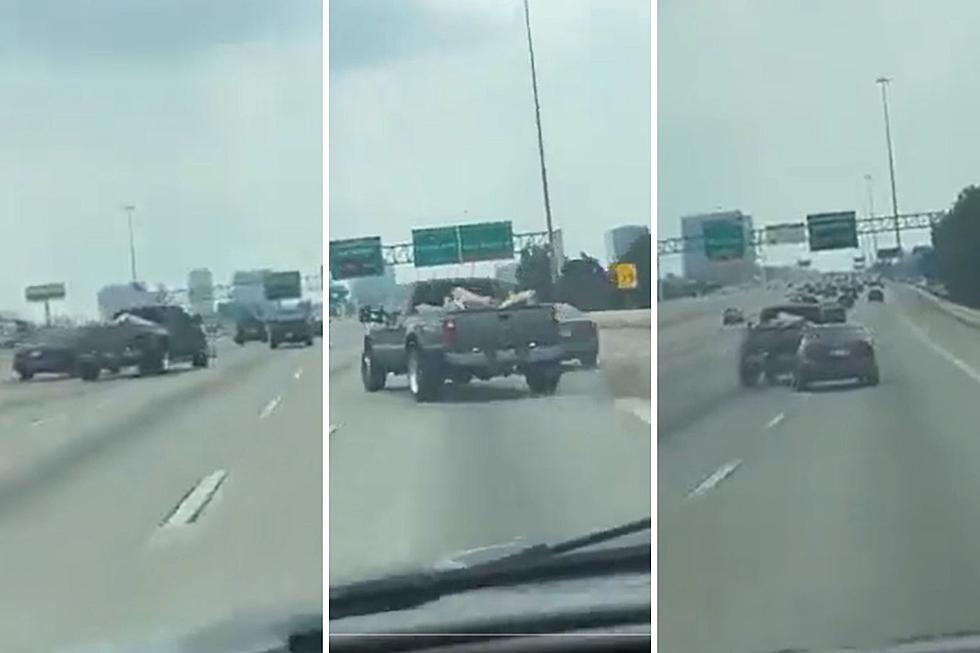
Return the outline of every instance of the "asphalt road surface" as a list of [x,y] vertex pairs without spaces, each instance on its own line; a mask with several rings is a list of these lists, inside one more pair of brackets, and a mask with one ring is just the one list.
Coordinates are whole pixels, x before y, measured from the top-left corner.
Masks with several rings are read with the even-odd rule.
[[660,362],[669,373],[659,371],[661,432],[658,443],[658,620],[661,651],[764,651],[877,646],[896,639],[980,629],[980,331],[956,321],[908,288],[888,287],[885,304],[869,304],[862,298],[848,318],[873,329],[882,376],[878,388],[830,386],[797,394],[787,387],[744,389],[737,387],[735,357],[739,332],[706,325],[687,329],[690,348],[679,334],[659,343]]
[[[389,388],[375,394],[363,391],[357,364],[362,333],[352,327],[348,335],[336,338],[330,351],[329,520],[329,575],[331,585],[374,576],[392,570],[431,565],[457,552],[522,539],[529,543],[554,541],[651,515],[651,447],[649,404],[645,415],[613,397],[605,370],[566,372],[554,397],[530,397],[522,378],[501,379],[448,388],[443,402],[417,405],[408,392],[404,377],[389,377]],[[649,342],[649,330],[641,335]]]
[[322,609],[322,350],[318,340],[313,348],[285,348],[273,351],[257,343],[241,348],[224,342],[210,369],[175,371],[154,378],[107,378],[92,384],[73,379],[41,378],[24,384],[8,376],[8,355],[0,395],[0,651],[68,651],[93,642],[130,642],[193,629],[237,614],[278,615]]

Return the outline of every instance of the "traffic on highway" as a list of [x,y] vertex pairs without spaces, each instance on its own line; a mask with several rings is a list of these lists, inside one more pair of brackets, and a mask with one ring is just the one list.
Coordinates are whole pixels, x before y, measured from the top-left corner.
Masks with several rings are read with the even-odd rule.
[[978,3],[795,3],[763,0],[745,3],[659,3],[658,60],[657,551],[658,650],[676,652],[980,651],[980,533],[976,519],[980,482],[980,266],[980,196],[973,145],[959,139],[976,124],[975,113],[960,110],[980,98],[949,75],[980,55],[976,42],[950,38],[941,55],[908,45],[926,33],[980,18]]
[[92,3],[0,3],[3,128],[0,163],[6,183],[0,222],[0,514],[0,651],[14,653],[186,651],[197,653],[253,653],[258,650],[323,650],[324,478],[323,290],[322,3],[313,0],[249,3],[227,0],[188,4],[136,0]]
[[[649,127],[649,2],[616,2],[371,3],[331,1],[328,388],[328,622],[331,650],[424,650],[435,642],[477,650],[564,650],[569,642],[615,650],[650,650],[652,636],[652,485],[650,144],[636,135]],[[629,81],[609,87],[611,76]]]

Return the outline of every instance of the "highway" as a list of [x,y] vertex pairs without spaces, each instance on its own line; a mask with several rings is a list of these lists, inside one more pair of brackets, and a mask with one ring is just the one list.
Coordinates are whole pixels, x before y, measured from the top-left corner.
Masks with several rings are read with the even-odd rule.
[[[615,351],[615,339],[601,341],[601,370],[571,370],[564,375],[555,397],[530,397],[522,378],[497,379],[448,389],[439,403],[415,404],[402,377],[389,377],[389,388],[370,395],[362,389],[358,366],[362,327],[349,321],[334,324],[330,354],[329,517],[329,572],[332,585],[408,568],[427,567],[455,553],[521,539],[528,543],[549,542],[651,515],[651,438],[649,401],[644,414],[631,399],[614,391],[618,360],[630,357],[628,351]],[[649,348],[650,334],[648,329],[633,329],[627,346]],[[641,392],[649,398],[649,372]]]
[[[873,388],[830,386],[797,394],[787,387],[740,389],[736,377],[736,349],[741,329],[722,329],[719,315],[680,319],[660,333],[658,345],[659,422],[658,457],[658,632],[660,651],[767,651],[879,646],[896,639],[980,629],[980,428],[980,330],[957,321],[907,287],[888,286],[885,304],[869,304],[862,297],[848,318],[873,329],[881,373],[881,385]],[[737,306],[747,300],[732,295],[724,303]]]
[[313,348],[284,348],[274,351],[256,342],[241,348],[222,340],[210,369],[177,369],[156,378],[107,378],[93,383],[50,377],[22,383],[9,376],[10,353],[4,353],[0,394],[0,561],[0,649],[7,651],[85,650],[77,647],[97,642],[137,642],[166,633],[181,633],[239,614],[263,616],[322,610],[322,350],[319,339]]

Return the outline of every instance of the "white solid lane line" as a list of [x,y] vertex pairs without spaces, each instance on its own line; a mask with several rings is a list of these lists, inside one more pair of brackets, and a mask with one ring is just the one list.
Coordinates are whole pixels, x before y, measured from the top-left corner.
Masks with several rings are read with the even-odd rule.
[[929,338],[926,332],[903,316],[906,323],[911,332],[922,342],[940,356],[948,361],[973,380],[980,384],[980,373],[972,367]]
[[271,414],[281,402],[281,395],[269,401],[259,414],[259,419],[264,419],[270,416]]
[[766,428],[769,429],[773,428],[782,422],[785,417],[785,413],[781,413],[777,415],[766,424]]
[[724,464],[704,480],[688,494],[688,498],[695,498],[704,494],[709,491],[733,473],[742,462],[739,458]]
[[652,409],[650,401],[638,398],[618,398],[614,400],[614,405],[617,410],[629,413],[648,424],[652,424]]
[[161,524],[160,528],[168,528],[190,524],[195,521],[212,498],[227,476],[227,471],[219,469],[205,477],[195,486],[191,492],[184,497],[173,512]]

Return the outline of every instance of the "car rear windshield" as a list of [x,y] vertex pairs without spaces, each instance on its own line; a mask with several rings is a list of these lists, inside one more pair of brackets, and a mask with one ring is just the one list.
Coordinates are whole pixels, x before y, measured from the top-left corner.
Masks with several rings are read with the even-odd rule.
[[807,339],[820,340],[825,340],[833,342],[841,342],[858,340],[867,338],[869,334],[867,330],[861,327],[851,326],[825,326],[810,330],[806,335]]

